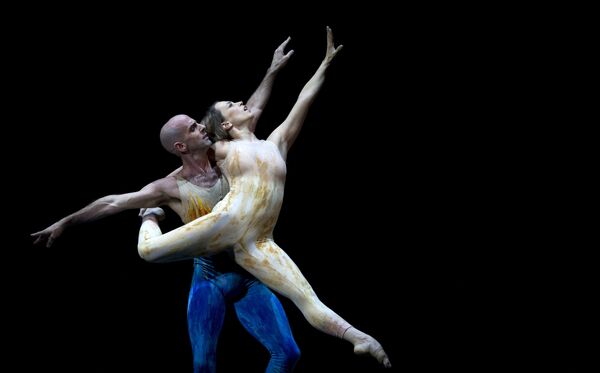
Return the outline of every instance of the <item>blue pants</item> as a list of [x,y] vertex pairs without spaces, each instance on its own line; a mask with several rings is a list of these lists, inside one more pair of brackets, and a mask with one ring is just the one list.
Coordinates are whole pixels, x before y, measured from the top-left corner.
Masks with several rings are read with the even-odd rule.
[[223,272],[215,271],[211,265],[205,265],[210,259],[195,259],[194,272],[188,303],[188,327],[194,358],[194,373],[216,373],[216,347],[223,324],[227,302],[232,302],[237,316],[243,327],[269,351],[271,356],[266,372],[270,373],[291,372],[300,356],[300,351],[294,339],[285,313],[279,300],[267,287],[243,270],[239,270]]

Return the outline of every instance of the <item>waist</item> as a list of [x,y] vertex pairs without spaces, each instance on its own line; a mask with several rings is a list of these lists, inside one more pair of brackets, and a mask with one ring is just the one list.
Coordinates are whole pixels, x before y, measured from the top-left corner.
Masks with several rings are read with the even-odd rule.
[[228,272],[245,272],[240,266],[236,264],[234,260],[226,253],[221,253],[211,256],[194,258],[194,265],[195,271],[199,271],[202,276],[206,278],[212,278]]

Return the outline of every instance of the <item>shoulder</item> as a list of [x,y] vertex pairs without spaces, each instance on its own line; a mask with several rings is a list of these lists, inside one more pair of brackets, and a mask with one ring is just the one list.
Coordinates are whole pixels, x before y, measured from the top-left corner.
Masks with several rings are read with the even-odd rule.
[[217,161],[222,160],[226,157],[228,152],[231,147],[232,142],[230,141],[221,140],[213,144],[211,148],[213,149],[216,162]]
[[176,191],[178,190],[177,177],[176,175],[169,175],[169,176],[159,179],[147,185],[146,188],[153,191],[170,197],[174,197],[177,195]]

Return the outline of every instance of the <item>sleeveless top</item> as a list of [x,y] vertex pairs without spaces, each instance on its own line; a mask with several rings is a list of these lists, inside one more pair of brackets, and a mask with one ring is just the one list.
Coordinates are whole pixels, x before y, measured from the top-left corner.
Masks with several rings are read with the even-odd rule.
[[184,211],[183,222],[186,224],[204,215],[208,214],[217,203],[219,201],[229,192],[229,186],[225,177],[221,176],[213,186],[208,188],[204,187],[200,187],[178,176],[176,178]]
[[[229,185],[225,176],[221,175],[216,183],[211,187],[200,187],[179,176],[176,176],[177,183],[179,190],[183,208],[183,222],[188,223],[198,218],[211,212],[212,208],[229,192]],[[240,269],[230,257],[226,251],[212,256],[194,258],[194,265],[201,267],[203,278],[214,278],[220,274],[233,271],[239,271]]]

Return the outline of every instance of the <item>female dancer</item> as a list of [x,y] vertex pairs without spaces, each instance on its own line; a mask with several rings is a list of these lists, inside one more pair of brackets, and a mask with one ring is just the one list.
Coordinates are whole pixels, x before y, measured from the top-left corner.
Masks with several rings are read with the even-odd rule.
[[[217,142],[213,145],[218,165],[228,178],[231,192],[215,206],[212,212],[168,233],[162,234],[155,218],[150,213],[144,218],[139,235],[138,250],[141,257],[149,261],[170,261],[213,254],[232,246],[235,261],[267,286],[292,300],[312,326],[328,334],[340,337],[352,343],[356,354],[370,354],[386,367],[392,366],[381,345],[372,337],[356,329],[320,301],[312,288],[293,261],[273,240],[273,231],[282,205],[286,170],[285,160],[289,149],[298,135],[310,106],[324,82],[325,73],[331,62],[343,46],[334,47],[332,32],[328,26],[326,56],[311,79],[304,86],[296,102],[285,121],[274,130],[266,140],[258,140],[254,134],[255,122],[252,112],[241,102],[219,101],[210,108],[202,123]],[[193,147],[193,142],[188,141],[187,146]],[[198,135],[198,141],[204,141],[202,137]]]

